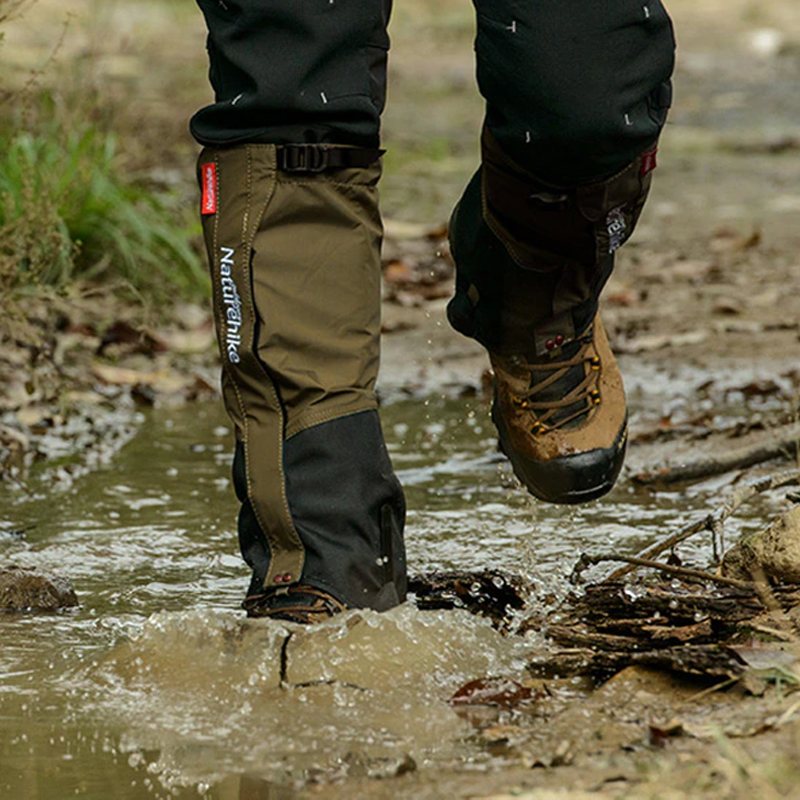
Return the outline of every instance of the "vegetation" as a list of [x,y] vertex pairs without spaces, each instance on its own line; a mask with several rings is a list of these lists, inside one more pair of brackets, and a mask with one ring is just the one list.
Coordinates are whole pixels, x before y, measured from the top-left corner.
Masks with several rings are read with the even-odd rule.
[[75,278],[120,280],[158,301],[174,295],[175,290],[184,293],[198,292],[206,279],[197,254],[190,244],[192,231],[170,196],[122,178],[115,135],[88,123],[74,130],[62,130],[53,120],[31,130],[0,130],[0,232],[0,288],[9,290],[38,285],[62,287]]
[[[63,289],[76,281],[91,281],[128,289],[149,303],[159,304],[176,297],[197,295],[206,289],[207,279],[196,245],[197,225],[188,206],[172,189],[130,175],[118,146],[118,138],[113,129],[113,114],[99,115],[93,106],[95,97],[68,86],[56,92],[40,87],[35,74],[23,88],[4,90],[0,98],[0,156],[0,293],[9,300],[44,287]],[[0,24],[22,9],[22,3],[0,1]]]

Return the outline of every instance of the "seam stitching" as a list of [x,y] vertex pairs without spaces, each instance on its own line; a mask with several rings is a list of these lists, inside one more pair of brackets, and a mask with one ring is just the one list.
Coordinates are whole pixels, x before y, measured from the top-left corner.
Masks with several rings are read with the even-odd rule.
[[[302,573],[304,561],[304,550],[302,542],[294,525],[288,501],[284,468],[282,457],[284,436],[281,424],[278,428],[278,452],[279,456],[278,469],[280,480],[280,492],[285,516],[286,530],[290,541],[301,553],[298,572]],[[249,265],[256,234],[268,206],[274,195],[275,187],[277,182],[273,181],[260,208],[250,232],[245,239]],[[258,343],[254,341],[253,354],[267,380],[270,392],[283,422],[285,417],[279,395],[273,379],[258,354]],[[248,145],[248,169],[247,173],[248,187],[248,218],[250,198],[252,194],[251,153],[251,147]],[[253,319],[257,313],[257,308],[251,282],[248,282],[248,291]],[[292,552],[281,546],[276,546],[276,550],[286,552]],[[268,540],[272,546],[272,539],[268,536]],[[302,575],[297,574],[298,580]]]

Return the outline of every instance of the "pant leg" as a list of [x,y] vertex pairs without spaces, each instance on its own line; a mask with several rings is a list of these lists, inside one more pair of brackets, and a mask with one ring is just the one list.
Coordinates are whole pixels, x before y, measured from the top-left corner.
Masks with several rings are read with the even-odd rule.
[[[242,553],[253,572],[250,596],[280,592],[295,583],[321,588],[351,607],[389,608],[405,598],[404,498],[384,445],[374,389],[379,363],[381,226],[377,193],[380,165],[331,169],[320,173],[285,171],[276,144],[301,141],[358,144],[359,135],[377,144],[378,105],[361,90],[380,78],[368,45],[389,9],[381,0],[328,4],[312,14],[309,3],[279,3],[268,0],[199,0],[210,26],[211,71],[219,102],[195,118],[193,128],[200,141],[217,138],[219,144],[206,147],[199,158],[199,177],[203,190],[203,226],[213,284],[215,320],[223,368],[224,401],[236,429],[234,484],[240,504],[239,536]],[[223,99],[233,90],[243,94],[238,102]]]
[[454,212],[450,235],[457,272],[456,294],[447,311],[453,327],[499,353],[531,351],[542,356],[546,342],[556,335],[571,338],[587,326],[596,312],[599,295],[613,269],[614,253],[631,236],[648,194],[656,159],[656,146],[670,104],[675,45],[671,22],[660,0],[536,0],[474,0],[478,16],[476,49],[479,86],[486,100],[481,166]]
[[671,22],[660,0],[478,0],[474,0],[478,18],[476,49],[479,86],[486,101],[486,126],[504,153],[522,167],[542,179],[563,186],[591,182],[618,172],[656,141],[665,122],[672,95],[670,80],[674,65],[674,41]]
[[386,89],[386,64],[389,42],[386,29],[391,9],[391,0],[359,0],[302,2],[281,0],[198,0],[209,30],[207,44],[210,62],[210,78],[216,100],[193,117],[190,130],[201,144],[327,142],[373,148],[378,145],[380,116],[384,106]]

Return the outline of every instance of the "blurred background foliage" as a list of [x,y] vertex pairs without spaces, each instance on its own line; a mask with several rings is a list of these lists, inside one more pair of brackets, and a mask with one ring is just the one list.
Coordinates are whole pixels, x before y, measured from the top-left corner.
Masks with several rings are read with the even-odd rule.
[[[0,239],[0,290],[8,300],[46,289],[63,292],[88,281],[134,297],[159,309],[175,298],[200,299],[208,290],[197,219],[194,165],[197,149],[186,128],[190,115],[209,100],[203,18],[192,0],[15,0],[0,0]],[[691,155],[693,169],[704,169],[704,160],[726,149],[781,148],[795,139],[798,119],[797,65],[800,60],[800,5],[794,0],[671,0],[666,3],[678,23],[679,59],[675,108],[663,144],[669,155]],[[476,165],[483,104],[476,88],[472,52],[475,12],[469,0],[396,0],[393,16],[389,101],[383,124],[386,149],[383,208],[388,219],[441,224]],[[659,177],[664,183],[681,178],[674,167]]]
[[[0,290],[10,306],[32,291],[48,288],[62,290],[80,281],[100,282],[157,306],[178,296],[199,296],[208,286],[198,244],[198,225],[190,206],[176,187],[137,168],[121,139],[138,136],[135,127],[126,125],[122,105],[132,100],[106,92],[93,67],[90,51],[76,52],[65,45],[81,24],[76,17],[62,13],[57,27],[51,26],[50,52],[43,47],[36,62],[7,35],[0,41],[0,60],[22,58],[16,69],[3,68],[0,100]],[[25,34],[27,21],[36,26],[37,4],[31,0],[0,0],[0,27],[13,27]]]

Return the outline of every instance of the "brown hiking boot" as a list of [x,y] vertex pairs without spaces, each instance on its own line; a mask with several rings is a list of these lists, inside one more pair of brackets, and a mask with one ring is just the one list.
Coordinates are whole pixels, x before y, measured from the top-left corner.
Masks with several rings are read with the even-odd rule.
[[627,417],[622,379],[597,313],[598,299],[614,267],[615,253],[625,244],[635,228],[650,187],[656,152],[654,146],[612,176],[576,186],[559,186],[539,179],[504,153],[487,129],[483,141],[483,164],[468,185],[452,216],[449,235],[456,272],[455,295],[447,307],[451,326],[487,347],[495,373],[495,395],[492,416],[499,433],[500,446],[510,459],[517,476],[534,496],[553,503],[581,503],[600,497],[613,487],[623,462],[627,440]]
[[323,622],[348,609],[345,605],[326,592],[307,585],[296,585],[284,590],[273,591],[269,593],[249,596],[242,604],[249,618],[269,618],[303,624],[311,624]]
[[554,503],[581,503],[600,497],[613,487],[623,463],[627,439],[627,416],[623,381],[598,314],[586,330],[570,342],[558,337],[547,341],[547,355],[532,360],[521,356],[490,354],[494,375],[494,399],[492,417],[498,431],[501,450],[510,458],[516,476],[536,498]]

